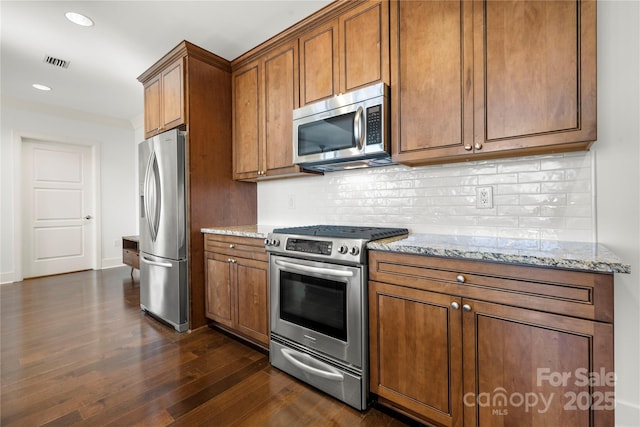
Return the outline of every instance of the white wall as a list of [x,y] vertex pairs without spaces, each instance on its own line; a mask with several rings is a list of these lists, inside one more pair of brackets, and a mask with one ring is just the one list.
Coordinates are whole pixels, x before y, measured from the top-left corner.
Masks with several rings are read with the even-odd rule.
[[26,104],[16,100],[3,98],[2,103],[0,130],[1,143],[0,176],[1,193],[0,224],[1,241],[0,246],[0,279],[2,283],[21,280],[20,256],[16,256],[16,250],[20,248],[21,229],[15,227],[19,224],[20,194],[14,194],[20,166],[19,135],[40,139],[71,143],[90,144],[99,146],[100,170],[99,182],[101,198],[98,204],[101,210],[94,215],[100,224],[100,256],[97,269],[121,264],[121,239],[122,235],[137,234],[137,204],[136,155],[135,132],[130,122],[94,116],[71,110],[53,108],[42,105]]
[[598,140],[594,147],[596,158],[597,240],[606,245],[631,265],[632,274],[616,274],[615,279],[615,360],[618,380],[616,387],[617,403],[616,424],[622,426],[640,426],[640,153],[640,1],[605,1],[598,4]]
[[[415,232],[426,232],[571,240],[598,241],[611,249],[631,266],[632,274],[615,274],[615,367],[618,379],[616,390],[616,426],[640,426],[640,84],[640,1],[598,1],[598,139],[591,152],[566,156],[480,162],[410,169],[395,167],[365,171],[338,172],[321,177],[309,177],[258,183],[258,222],[267,225],[297,225],[323,222],[353,224],[393,224],[406,226]],[[495,211],[481,211],[474,208],[474,186],[486,184],[494,186],[497,207]],[[595,160],[595,169],[590,168],[590,157]],[[527,182],[524,186],[517,184],[524,177]],[[593,178],[596,185],[588,187]]]

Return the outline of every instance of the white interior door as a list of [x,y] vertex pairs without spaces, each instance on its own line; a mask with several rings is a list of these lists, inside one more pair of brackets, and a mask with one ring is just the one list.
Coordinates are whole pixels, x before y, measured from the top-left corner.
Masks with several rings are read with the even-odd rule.
[[79,271],[93,268],[95,240],[93,188],[93,163],[91,147],[78,145],[29,140],[23,140],[23,195],[23,274],[25,278]]

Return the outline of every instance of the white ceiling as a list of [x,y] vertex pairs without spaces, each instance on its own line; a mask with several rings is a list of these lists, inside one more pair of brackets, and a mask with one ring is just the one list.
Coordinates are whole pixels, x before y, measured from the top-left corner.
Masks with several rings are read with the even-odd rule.
[[[11,1],[1,0],[0,5],[1,29],[1,91],[3,102],[15,101],[67,108],[117,119],[132,120],[143,113],[143,91],[137,77],[184,39],[230,61],[331,2],[330,0],[279,1],[269,0],[199,1]],[[64,17],[69,10],[87,15],[95,22],[95,26],[87,28],[74,25]],[[68,69],[57,68],[43,61],[46,55],[70,61]],[[53,88],[48,92],[38,91],[30,86],[38,82]]]

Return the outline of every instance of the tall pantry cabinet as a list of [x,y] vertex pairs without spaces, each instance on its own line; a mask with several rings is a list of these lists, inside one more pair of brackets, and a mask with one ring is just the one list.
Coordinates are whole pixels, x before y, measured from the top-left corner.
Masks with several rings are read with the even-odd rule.
[[206,325],[205,306],[204,240],[200,229],[207,227],[253,224],[257,222],[256,193],[255,184],[232,180],[231,91],[231,67],[228,61],[184,40],[137,78],[144,85],[145,138],[178,126],[187,132],[187,162],[186,166],[189,281],[190,330]]

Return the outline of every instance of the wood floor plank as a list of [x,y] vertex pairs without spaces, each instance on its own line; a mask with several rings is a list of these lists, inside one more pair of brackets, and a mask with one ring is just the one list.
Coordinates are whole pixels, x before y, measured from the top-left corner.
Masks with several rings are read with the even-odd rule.
[[137,272],[131,280],[129,267],[121,267],[98,271],[89,271],[29,280],[0,286],[0,423],[3,427],[24,426],[196,426],[280,426],[284,425],[383,426],[393,427],[407,425],[396,417],[373,408],[361,413],[270,366],[266,355],[234,338],[207,327],[188,333],[179,333],[140,311]]

